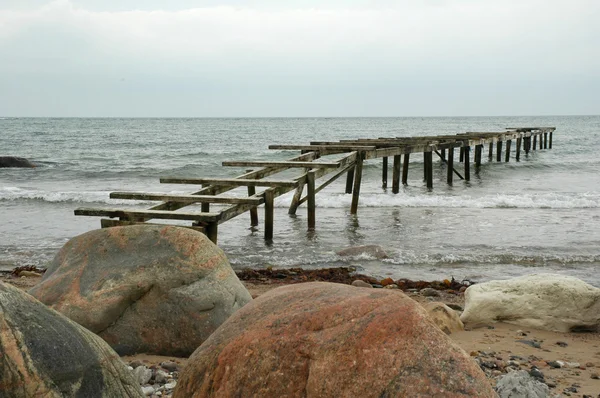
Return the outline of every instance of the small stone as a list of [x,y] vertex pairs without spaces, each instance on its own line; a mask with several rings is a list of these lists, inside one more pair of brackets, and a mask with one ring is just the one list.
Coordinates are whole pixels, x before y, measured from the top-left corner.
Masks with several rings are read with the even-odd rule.
[[584,365],[587,367],[593,367],[596,365],[592,362],[588,362]]
[[541,344],[538,342],[531,340],[518,340],[516,341],[530,346],[536,348],[541,348]]
[[177,384],[176,380],[175,382],[174,380],[173,382],[165,384],[165,386],[164,386],[166,390],[171,390],[175,388]]
[[562,368],[564,365],[565,364],[559,361],[551,361],[546,363],[552,368]]
[[154,394],[155,392],[154,388],[151,386],[145,386],[143,387],[142,388],[142,393],[146,396],[150,396]]
[[436,290],[432,288],[425,288],[420,291],[421,295],[422,295],[426,297],[436,297],[440,296],[440,293]]
[[170,361],[160,362],[160,366],[170,372],[174,372],[178,370],[179,369],[179,365],[177,363]]
[[399,288],[398,285],[394,284],[390,284],[383,287],[386,289],[397,289]]
[[592,373],[591,375],[591,379],[600,379],[600,375],[597,373]]
[[557,343],[556,341],[556,345],[560,346],[561,347],[567,347],[568,345],[567,343],[562,341],[558,341]]
[[168,374],[165,372],[161,370],[157,370],[154,376],[155,382],[159,384],[165,384],[167,381]]
[[155,396],[157,396],[161,397],[162,396],[162,392],[161,391],[157,391],[156,393],[155,391]]
[[534,378],[539,380],[542,381],[544,380],[544,374],[538,369],[534,367],[529,372],[530,376],[534,377]]
[[373,288],[373,286],[369,283],[366,282],[362,280],[354,280],[351,285],[357,287],[369,288]]
[[579,368],[580,366],[580,364],[576,362],[567,362],[565,363],[566,367],[573,368]]
[[471,351],[470,354],[470,356],[475,357],[479,355],[480,354],[476,351]]
[[389,278],[386,278],[382,280],[381,279],[380,284],[384,287],[388,285],[393,284],[395,284],[394,283],[393,279]]
[[131,362],[130,361],[129,366],[130,366],[134,369],[140,366],[143,366],[143,364],[142,362],[138,360],[135,360]]
[[148,384],[152,376],[152,371],[145,366],[141,365],[134,369],[134,377],[139,384],[142,385]]

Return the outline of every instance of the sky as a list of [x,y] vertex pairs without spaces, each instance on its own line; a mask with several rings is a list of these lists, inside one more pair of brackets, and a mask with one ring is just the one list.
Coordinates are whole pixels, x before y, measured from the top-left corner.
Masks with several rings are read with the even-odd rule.
[[71,117],[278,117],[572,115],[600,115],[600,0],[406,0],[402,1],[190,0],[0,0],[0,116]]

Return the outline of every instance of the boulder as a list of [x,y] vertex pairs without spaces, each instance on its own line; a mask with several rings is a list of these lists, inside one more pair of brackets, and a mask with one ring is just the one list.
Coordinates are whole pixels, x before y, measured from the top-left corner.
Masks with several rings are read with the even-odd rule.
[[449,334],[464,330],[464,326],[456,311],[455,311],[443,303],[439,302],[424,303],[423,306],[433,321],[444,333]]
[[263,396],[268,397],[292,396],[321,397],[496,397],[494,392],[482,372],[473,360],[434,325],[423,308],[403,293],[376,289],[358,289],[348,285],[320,282],[312,282],[281,287],[265,293],[234,314],[201,345],[189,359],[179,378],[174,397],[236,396],[241,397]]
[[59,252],[49,266],[41,282],[29,291],[36,298],[102,337],[121,355],[129,355],[140,352],[170,356],[188,356],[223,322],[233,313],[251,300],[251,296],[236,276],[223,252],[201,233],[190,229],[168,226],[136,225],[95,230],[71,239]]
[[117,354],[99,337],[55,311],[50,309],[24,292],[12,286],[0,282],[0,396],[6,398],[45,397],[143,397],[141,389]]
[[465,309],[461,316],[462,322],[474,327],[500,321],[526,327],[560,332],[596,330],[600,321],[600,290],[574,277],[554,274],[534,274],[507,280],[491,281],[470,286],[465,292]]
[[498,378],[496,385],[496,390],[500,398],[546,398],[551,397],[550,390],[548,386],[530,375],[527,371],[522,370],[510,372]]
[[25,158],[16,157],[12,156],[0,156],[0,168],[33,168],[37,166]]
[[336,254],[343,257],[350,256],[366,256],[371,257],[377,259],[384,259],[389,258],[388,254],[385,251],[381,246],[377,245],[365,245],[363,246],[359,246],[351,247],[340,250],[336,252]]

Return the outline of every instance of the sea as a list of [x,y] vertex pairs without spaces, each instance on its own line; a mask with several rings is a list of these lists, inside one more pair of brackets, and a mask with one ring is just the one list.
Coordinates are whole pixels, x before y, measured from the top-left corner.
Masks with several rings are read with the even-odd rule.
[[[532,151],[517,163],[513,155],[508,163],[488,160],[486,147],[480,171],[473,170],[470,183],[456,179],[451,187],[445,183],[446,169],[439,159],[434,159],[434,188],[428,191],[423,180],[423,155],[412,155],[407,184],[396,194],[391,193],[391,160],[387,190],[381,187],[382,159],[369,160],[365,163],[358,214],[350,215],[351,195],[344,194],[344,176],[317,194],[316,231],[308,232],[306,208],[302,205],[295,216],[287,215],[292,193],[276,198],[273,242],[263,240],[263,212],[259,208],[260,226],[250,229],[249,214],[243,214],[219,226],[219,243],[234,268],[298,267],[311,268],[348,266],[375,277],[439,280],[453,277],[458,280],[483,281],[534,273],[549,272],[575,276],[600,287],[600,163],[597,144],[600,140],[600,116],[515,117],[306,118],[0,118],[0,154],[27,158],[39,166],[33,169],[0,168],[0,271],[29,264],[44,268],[64,244],[73,237],[100,227],[100,218],[73,215],[78,207],[110,207],[147,208],[157,203],[108,199],[111,191],[193,193],[199,186],[160,184],[160,177],[234,177],[243,173],[246,168],[222,167],[224,160],[284,160],[297,155],[297,151],[269,150],[269,144],[307,144],[311,141],[336,141],[341,139],[395,137],[502,131],[507,127],[556,127],[552,149]],[[390,258],[378,259],[364,255],[344,258],[335,253],[341,249],[361,245],[381,245]],[[230,194],[244,196],[247,192],[237,188]]]

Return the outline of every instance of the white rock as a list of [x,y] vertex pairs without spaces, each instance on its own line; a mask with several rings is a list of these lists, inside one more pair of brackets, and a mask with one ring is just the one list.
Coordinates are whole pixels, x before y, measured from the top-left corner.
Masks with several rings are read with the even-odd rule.
[[169,374],[161,370],[157,370],[155,376],[155,382],[161,384],[165,384],[167,380],[168,375]]
[[166,390],[171,390],[175,388],[177,383],[178,382],[174,381],[173,382],[165,384],[165,386],[164,386]]
[[148,383],[152,376],[152,370],[149,369],[145,366],[138,366],[138,367],[134,369],[134,376],[137,381],[140,385],[144,385]]
[[514,371],[500,377],[497,382],[496,386],[496,390],[500,398],[547,398],[551,396],[548,386],[532,377],[525,371]]
[[449,334],[455,332],[464,330],[464,326],[456,312],[443,303],[439,302],[423,303],[422,305],[428,313],[430,317],[434,322],[444,333]]
[[153,387],[151,386],[144,386],[146,387],[142,387],[142,391],[145,396],[149,396],[154,394],[155,391]]
[[475,326],[500,321],[526,327],[562,332],[567,332],[575,330],[595,330],[600,323],[600,290],[574,277],[554,274],[534,274],[507,280],[492,281],[471,286],[465,290],[465,309],[460,319],[470,326]]

